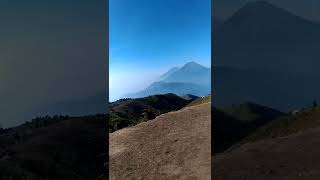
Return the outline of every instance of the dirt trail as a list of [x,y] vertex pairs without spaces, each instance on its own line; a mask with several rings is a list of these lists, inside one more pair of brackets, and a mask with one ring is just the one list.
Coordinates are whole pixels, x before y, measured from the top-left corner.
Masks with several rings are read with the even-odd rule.
[[264,140],[258,142],[245,144],[229,152],[218,155],[213,160],[214,171],[213,174],[213,178],[217,180],[268,180],[272,179],[277,180],[313,180],[320,179],[320,129],[314,129],[309,131],[281,138],[279,138]]
[[140,124],[134,127],[123,129],[110,134],[109,143],[110,143],[109,154],[110,163],[109,166],[109,180],[136,179],[157,179],[161,180],[170,179],[179,179],[202,180],[211,179],[211,103],[207,103],[200,105],[186,108],[179,111],[167,113],[157,117],[156,119]]

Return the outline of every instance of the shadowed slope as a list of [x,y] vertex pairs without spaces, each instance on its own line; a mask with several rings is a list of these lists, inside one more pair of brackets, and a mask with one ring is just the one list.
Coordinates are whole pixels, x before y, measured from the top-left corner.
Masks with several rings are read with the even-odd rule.
[[217,180],[233,180],[237,179],[256,180],[268,180],[272,179],[277,180],[314,180],[320,178],[320,158],[319,154],[320,148],[320,133],[319,129],[315,129],[312,131],[306,131],[302,133],[281,138],[279,138],[264,140],[258,142],[245,144],[229,152],[216,156],[214,162],[214,169],[213,178]]
[[7,130],[0,134],[0,140],[1,144],[6,143],[5,147],[0,147],[0,179],[12,178],[14,180],[19,180],[24,178],[28,179],[62,179],[85,180],[95,179],[105,173],[103,165],[107,159],[104,154],[105,148],[106,127],[107,115],[98,115],[96,116],[78,117],[65,119],[51,124],[45,125],[41,122],[35,123],[31,123]]

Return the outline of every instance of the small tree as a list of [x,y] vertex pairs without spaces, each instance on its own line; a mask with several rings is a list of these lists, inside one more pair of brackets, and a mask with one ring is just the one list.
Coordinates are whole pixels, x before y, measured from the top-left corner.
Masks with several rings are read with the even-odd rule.
[[4,129],[1,123],[0,126],[0,133],[1,135],[4,131]]
[[314,99],[313,103],[313,107],[317,107],[318,106],[316,101]]
[[142,118],[145,120],[150,120],[156,118],[156,116],[159,114],[152,109],[153,108],[147,108],[149,109],[145,109],[142,114]]

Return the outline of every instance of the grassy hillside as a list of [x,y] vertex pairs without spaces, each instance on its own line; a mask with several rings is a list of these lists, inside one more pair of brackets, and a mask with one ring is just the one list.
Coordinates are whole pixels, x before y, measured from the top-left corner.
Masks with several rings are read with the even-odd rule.
[[104,164],[106,160],[105,152],[106,132],[106,125],[107,115],[95,115],[97,116],[71,117],[59,116],[39,118],[14,128],[3,130],[0,133],[0,179],[25,180],[65,179],[78,180],[95,179],[100,176],[103,176],[105,172]]
[[109,132],[113,132],[120,129],[138,124],[139,122],[146,121],[152,119],[161,114],[169,112],[178,110],[182,108],[193,100],[188,100],[178,96],[174,94],[166,94],[164,95],[156,95],[143,98],[131,99],[122,99],[117,101],[110,104],[110,115],[109,128]]
[[202,104],[211,102],[211,96],[204,96],[206,97],[202,97],[194,100],[192,102],[187,105],[187,107],[194,106]]
[[240,142],[252,133],[255,132],[257,128],[261,127],[270,122],[272,122],[275,118],[284,117],[286,114],[271,108],[270,108],[252,103],[243,103],[245,104],[235,105],[221,110],[214,108],[213,111],[213,123],[214,141],[214,145],[215,153],[220,153],[224,151],[235,144]]
[[254,103],[247,102],[245,103],[231,106],[231,107],[224,108],[223,111],[233,117],[245,122],[264,121],[268,121],[272,120],[281,116],[285,116],[286,114],[275,109],[256,104]]
[[199,97],[194,95],[188,94],[181,96],[183,98],[187,100],[194,100],[199,99]]
[[299,113],[293,115],[289,115],[285,117],[281,118],[279,118],[273,121],[258,129],[247,138],[245,139],[248,141],[255,141],[263,139],[270,138],[281,137],[300,132],[314,128],[320,127],[320,107],[315,107],[317,108],[310,108]]
[[210,179],[211,165],[210,161],[211,151],[211,103],[201,105],[161,115],[154,120],[139,124],[132,128],[125,128],[110,134],[109,137],[110,146],[109,155],[110,162],[109,171],[109,180],[134,179],[166,179],[170,180],[187,179],[196,179],[205,180]]

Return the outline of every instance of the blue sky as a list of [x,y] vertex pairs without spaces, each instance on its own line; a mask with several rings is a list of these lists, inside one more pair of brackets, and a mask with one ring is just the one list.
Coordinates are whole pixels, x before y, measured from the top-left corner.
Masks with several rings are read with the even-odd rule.
[[190,61],[195,61],[206,66],[210,66],[211,60],[211,0],[114,0],[110,0],[109,3],[109,69],[109,90],[110,100],[114,100],[124,94],[141,90],[151,83],[154,79],[174,66],[180,66]]

